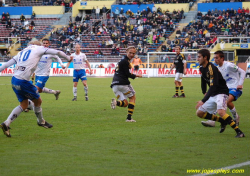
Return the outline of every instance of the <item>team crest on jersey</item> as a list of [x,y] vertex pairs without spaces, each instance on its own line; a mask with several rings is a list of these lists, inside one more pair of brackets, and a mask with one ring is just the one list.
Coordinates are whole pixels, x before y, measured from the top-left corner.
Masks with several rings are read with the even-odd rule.
[[207,72],[206,77],[210,78],[209,77],[209,72]]

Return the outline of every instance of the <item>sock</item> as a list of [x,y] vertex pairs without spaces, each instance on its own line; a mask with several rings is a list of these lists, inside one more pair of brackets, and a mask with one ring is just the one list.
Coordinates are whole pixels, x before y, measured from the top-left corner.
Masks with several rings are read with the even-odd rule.
[[227,114],[225,114],[222,118],[224,119],[226,123],[230,125],[237,133],[240,132],[242,131],[238,128],[239,127],[235,125],[237,124],[233,121],[232,117]]
[[178,96],[179,87],[176,86],[175,88],[176,92],[175,94]]
[[84,85],[85,96],[88,96],[88,87],[87,86],[85,87]]
[[42,91],[43,93],[56,94],[56,91],[55,90],[49,89],[45,87],[42,89]]
[[73,93],[74,97],[77,97],[77,87],[73,87]]
[[234,118],[235,120],[238,116],[238,115],[236,111],[235,106],[234,108],[230,110],[230,111]]
[[30,100],[28,98],[29,106],[28,104],[28,109],[33,110],[34,110],[34,103]]
[[13,110],[9,116],[8,117],[6,121],[4,122],[6,126],[10,126],[10,125],[21,113],[22,111],[23,113],[23,110],[21,106],[20,105],[15,108]]
[[130,120],[132,119],[132,117],[134,110],[135,103],[133,103],[129,102],[128,107],[128,112],[127,119]]
[[181,86],[180,89],[182,94],[184,94],[183,86]]
[[120,100],[116,102],[116,105],[121,107],[125,107],[124,104],[125,106],[125,102]]
[[201,118],[208,119],[214,121],[221,122],[221,123],[225,122],[224,119],[216,115],[208,113],[204,113],[206,114]]
[[40,124],[44,124],[45,122],[44,118],[43,120],[42,108],[40,107],[34,107],[35,114],[37,118],[38,123]]

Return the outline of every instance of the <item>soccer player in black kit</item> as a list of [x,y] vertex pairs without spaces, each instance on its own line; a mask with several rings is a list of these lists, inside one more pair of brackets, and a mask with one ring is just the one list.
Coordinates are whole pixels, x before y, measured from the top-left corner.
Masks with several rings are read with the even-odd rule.
[[[184,90],[183,88],[182,81],[183,73],[185,76],[186,72],[186,62],[184,54],[182,54],[180,53],[181,49],[180,46],[176,46],[175,48],[176,54],[176,59],[175,57],[174,62],[169,71],[168,74],[170,74],[172,69],[175,68],[176,68],[175,83],[175,88],[176,92],[174,96],[171,98],[179,98],[177,97],[185,98]],[[179,97],[178,93],[180,87],[180,89],[182,94]]]
[[[111,101],[111,108],[115,110],[116,106],[123,107],[128,107],[128,112],[126,122],[136,122],[132,117],[134,110],[136,97],[135,96],[135,91],[130,83],[129,78],[135,79],[137,77],[142,77],[142,75],[140,74],[131,74],[129,70],[132,68],[132,64],[130,62],[134,57],[136,53],[136,48],[132,46],[131,46],[126,49],[126,56],[123,57],[117,64],[114,75],[113,80],[111,84],[111,87],[116,96],[117,100],[114,97]],[[129,101],[128,103],[127,99],[128,97]]]
[[[221,128],[220,133],[222,133],[225,129],[226,125],[228,124],[235,130],[237,135],[235,137],[239,138],[244,137],[245,137],[244,133],[241,131],[233,120],[231,116],[230,116],[226,113],[227,107],[227,102],[229,94],[229,90],[224,79],[221,74],[217,67],[209,61],[210,57],[210,52],[206,49],[202,49],[198,51],[198,59],[200,66],[201,77],[201,81],[202,93],[204,94],[204,98],[200,101],[197,102],[196,109],[197,109],[196,113],[198,117],[211,120],[220,122],[221,124]],[[210,86],[208,91],[206,93],[206,88],[207,84]],[[217,111],[218,112],[219,116],[212,114]]]

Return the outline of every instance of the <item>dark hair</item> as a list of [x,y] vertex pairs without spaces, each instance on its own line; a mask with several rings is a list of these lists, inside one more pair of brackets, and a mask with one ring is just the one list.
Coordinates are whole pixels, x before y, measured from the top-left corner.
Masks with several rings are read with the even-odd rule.
[[43,41],[41,42],[46,41],[50,42],[49,39],[45,38],[41,40]]
[[215,54],[219,55],[220,58],[223,58],[224,61],[224,53],[221,51],[217,51],[213,54]]
[[208,62],[210,59],[210,51],[206,49],[202,49],[197,52],[202,55],[204,57],[208,56],[207,57]]

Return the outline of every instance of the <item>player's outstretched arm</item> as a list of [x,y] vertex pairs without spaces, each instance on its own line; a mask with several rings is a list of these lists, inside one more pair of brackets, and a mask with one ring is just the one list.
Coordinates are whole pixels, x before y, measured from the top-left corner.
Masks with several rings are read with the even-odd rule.
[[44,54],[48,54],[57,55],[60,57],[64,58],[69,61],[70,61],[70,57],[68,56],[63,52],[58,50],[52,49],[50,48],[49,50],[48,48]]
[[5,64],[1,66],[0,67],[0,72],[4,70],[4,69],[9,67],[17,63],[15,59],[13,58],[10,60]]
[[56,55],[53,57],[56,58],[59,63],[63,69],[65,69],[65,65],[64,67],[62,60]]

